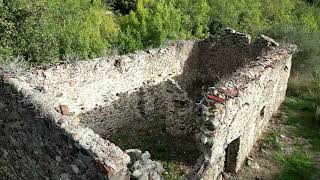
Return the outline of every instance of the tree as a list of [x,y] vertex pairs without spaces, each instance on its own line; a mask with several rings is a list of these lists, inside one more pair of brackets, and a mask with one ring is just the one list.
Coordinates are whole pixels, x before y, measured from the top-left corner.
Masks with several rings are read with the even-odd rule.
[[136,0],[136,11],[132,11],[127,15],[123,15],[119,17],[119,21],[122,31],[118,44],[121,53],[125,53],[148,47],[155,47],[165,43],[166,41],[171,40],[197,38],[201,38],[206,36],[208,31],[207,25],[209,20],[208,11],[209,13],[209,7],[206,0],[193,1],[183,0]]
[[[97,0],[88,1],[86,0],[67,0],[63,1],[47,0],[13,0],[6,3],[1,3],[1,5],[6,11],[1,14],[3,20],[0,27],[5,32],[0,34],[8,40],[1,40],[1,51],[5,51],[3,47],[8,47],[6,51],[11,49],[12,55],[16,56],[20,55],[32,63],[56,62],[63,58],[90,58],[99,56],[107,53],[111,49],[111,45],[115,40],[117,35],[118,29],[117,25],[112,14],[107,15],[106,9],[101,1]],[[7,45],[3,45],[6,41]]]
[[125,15],[130,13],[130,11],[135,11],[136,9],[136,0],[105,0],[105,2],[108,6],[113,7],[111,8],[115,11],[119,11],[120,13]]

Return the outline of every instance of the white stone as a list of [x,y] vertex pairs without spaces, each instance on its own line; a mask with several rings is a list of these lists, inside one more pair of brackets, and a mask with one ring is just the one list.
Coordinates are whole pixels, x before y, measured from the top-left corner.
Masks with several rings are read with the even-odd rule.
[[60,180],[70,180],[69,174],[65,173],[61,173],[63,174],[60,174]]
[[59,164],[62,160],[63,159],[59,156],[56,156],[55,159]]
[[80,170],[77,166],[72,164],[73,165],[70,165],[73,171],[77,174],[81,171]]

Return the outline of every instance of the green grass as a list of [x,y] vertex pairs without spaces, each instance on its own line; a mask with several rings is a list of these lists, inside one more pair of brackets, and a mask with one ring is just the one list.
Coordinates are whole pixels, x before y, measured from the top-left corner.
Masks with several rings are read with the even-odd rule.
[[[286,98],[282,106],[282,110],[285,114],[287,116],[286,123],[293,126],[293,128],[291,132],[293,137],[296,142],[294,143],[293,147],[294,152],[290,154],[286,154],[281,151],[277,150],[278,154],[274,158],[281,163],[282,171],[277,175],[276,179],[283,180],[309,180],[314,179],[314,175],[317,173],[316,169],[316,165],[311,157],[312,153],[320,153],[320,138],[319,127],[316,126],[314,119],[314,115],[315,111],[314,105],[315,99],[310,95],[305,94],[302,96],[290,96]],[[285,146],[277,143],[276,138],[279,134],[277,131],[268,135],[265,141],[271,142],[273,146],[277,147]],[[298,139],[296,139],[300,137],[306,139],[313,146],[313,150],[308,149],[302,146]]]
[[270,132],[269,134],[267,134],[266,138],[265,136],[263,140],[262,138],[263,144],[267,144],[271,146],[274,150],[279,151],[280,151],[283,145],[277,140],[277,136],[278,137],[280,136],[280,132],[278,131],[274,131]]
[[307,180],[312,179],[312,177],[315,172],[314,164],[313,163],[310,158],[310,156],[305,152],[297,151],[290,155],[277,155],[277,160],[282,163],[282,165],[284,168],[280,174],[277,177],[278,180]]
[[161,161],[161,162],[163,166],[166,171],[163,175],[164,179],[167,180],[181,180],[186,178],[192,171],[192,170],[191,166],[187,166],[185,165],[179,164],[172,162],[165,161]]
[[315,114],[314,103],[309,99],[304,99],[297,97],[287,97],[283,103],[283,107],[284,111],[288,118],[287,123],[291,125],[294,125],[293,134],[298,137],[302,137],[308,140],[316,151],[320,152],[320,134],[319,127],[316,126],[314,119],[314,112]]

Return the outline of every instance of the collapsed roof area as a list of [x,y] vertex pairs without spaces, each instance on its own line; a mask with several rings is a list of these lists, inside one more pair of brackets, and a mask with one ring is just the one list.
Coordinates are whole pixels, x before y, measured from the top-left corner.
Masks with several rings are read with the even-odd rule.
[[[40,132],[44,137],[54,135],[49,143],[45,138],[35,140],[48,146],[70,147],[68,151],[58,152],[65,157],[72,156],[74,160],[63,162],[67,164],[79,160],[79,153],[86,155],[103,168],[94,168],[83,165],[82,169],[91,169],[89,174],[84,170],[69,176],[87,179],[95,177],[114,179],[134,178],[139,179],[160,179],[164,170],[159,162],[174,161],[190,166],[190,171],[185,175],[189,179],[218,179],[223,171],[237,172],[265,126],[284,98],[290,73],[292,54],[295,48],[291,45],[280,45],[272,39],[262,35],[252,44],[250,36],[227,29],[224,33],[201,41],[193,42],[189,41],[176,43],[166,47],[124,56],[116,56],[47,67],[34,68],[17,72],[2,68],[1,81],[2,104],[7,99],[15,103],[10,106],[11,109],[32,109],[34,116],[41,117],[41,124],[37,118],[27,118],[19,128],[32,127],[34,136],[26,135],[31,143]],[[53,154],[52,158],[41,158],[37,161],[56,161]],[[60,176],[66,172],[42,170]],[[28,157],[24,163],[30,164],[33,157]],[[31,146],[23,149],[28,152],[35,147]],[[11,122],[0,121],[0,126]],[[42,147],[37,147],[41,151],[45,152]],[[20,131],[28,134],[28,131]],[[153,160],[149,159],[152,154]],[[11,121],[16,121],[14,117]],[[52,148],[53,153],[56,149]]]

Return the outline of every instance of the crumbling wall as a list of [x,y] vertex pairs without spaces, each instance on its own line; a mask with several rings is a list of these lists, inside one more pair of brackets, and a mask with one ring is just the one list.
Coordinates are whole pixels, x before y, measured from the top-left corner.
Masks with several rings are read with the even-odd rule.
[[166,118],[168,131],[172,134],[181,136],[182,135],[188,135],[196,129],[197,109],[197,103],[199,103],[203,96],[202,92],[207,88],[216,84],[222,79],[228,79],[235,71],[244,67],[253,61],[255,61],[260,54],[263,46],[259,45],[261,43],[252,43],[249,35],[233,31],[235,30],[226,29],[225,32],[220,35],[208,38],[197,43],[197,50],[195,54],[196,58],[192,57],[184,65],[184,72],[189,72],[188,69],[194,69],[195,74],[184,73],[174,78],[176,80],[167,86],[167,114]]
[[37,109],[32,102],[26,98],[12,86],[4,81],[0,80],[0,158],[0,179],[12,180],[23,179],[51,179],[55,180],[64,179],[107,179],[106,174],[95,160],[77,143],[72,139],[66,136],[59,127],[45,118],[42,114],[41,109]]
[[[131,177],[141,179],[148,177],[152,179],[158,179],[163,170],[157,162],[151,160],[148,152],[143,153],[137,149],[122,150],[107,139],[121,128],[142,128],[149,122],[159,123],[165,126],[166,133],[176,136],[186,136],[189,141],[194,140],[202,154],[194,168],[194,179],[218,179],[223,170],[237,172],[248,154],[263,128],[282,101],[285,94],[287,81],[290,73],[292,49],[278,44],[268,37],[262,36],[256,43],[251,42],[250,36],[226,29],[221,35],[198,42],[182,42],[166,47],[133,54],[98,59],[31,69],[16,73],[2,71],[0,74],[6,84],[11,87],[19,94],[21,99],[30,102],[38,111],[30,115],[36,116],[41,115],[42,121],[37,122],[37,128],[46,127],[48,122],[58,129],[46,128],[41,130],[50,133],[60,132],[52,137],[54,142],[58,141],[63,148],[69,147],[68,143],[59,139],[64,136],[73,140],[81,153],[84,149],[94,162],[99,164],[107,174],[109,179],[127,179]],[[38,142],[37,138],[27,135],[31,141]],[[98,169],[92,176],[101,174]],[[69,156],[69,151],[65,150],[65,156]],[[69,149],[74,149],[72,143]],[[86,167],[90,171],[95,169]],[[21,106],[22,110],[28,107]],[[54,149],[55,153],[60,153]]]
[[[73,64],[63,64],[50,67],[44,67],[27,70],[18,73],[10,72],[1,72],[1,77],[5,77],[9,85],[15,88],[21,94],[23,99],[29,99],[42,114],[44,119],[50,122],[50,120],[75,141],[84,149],[106,170],[110,179],[125,178],[135,171],[135,163],[138,163],[139,157],[135,158],[136,161],[129,158],[129,154],[102,137],[107,137],[119,128],[124,126],[133,122],[136,126],[140,122],[143,127],[144,120],[149,120],[155,114],[165,114],[165,101],[166,81],[182,73],[184,63],[194,51],[194,42],[185,42],[176,44],[168,47],[126,56],[118,56],[105,59],[104,58],[91,61],[87,61],[77,62]],[[155,178],[161,170],[150,158],[143,158],[139,167],[143,169],[141,176],[151,175]],[[188,72],[192,74],[193,68]]]
[[[90,61],[83,61],[72,64],[64,64],[43,69],[35,69],[27,75],[19,77],[22,82],[28,85],[34,90],[38,90],[51,98],[52,106],[66,105],[71,115],[78,116],[82,124],[93,129],[97,133],[107,137],[118,129],[133,122],[139,124],[156,114],[160,114],[164,115],[166,112],[164,105],[166,104],[166,81],[184,73],[184,65],[186,61],[190,61],[189,57],[197,58],[193,55],[197,46],[192,42],[182,42],[164,48],[151,50],[131,55],[97,59]],[[195,70],[189,67],[187,74],[194,78]],[[197,62],[195,59],[191,61]]]
[[[200,105],[201,117],[199,121],[201,132],[197,135],[202,144],[203,162],[199,167],[198,175],[206,179],[218,179],[223,171],[237,172],[245,159],[249,153],[261,132],[281,103],[284,98],[290,73],[291,61],[291,48],[273,46],[268,49],[268,54],[260,57],[257,60],[250,63],[243,68],[239,69],[228,78],[221,79],[219,82],[208,89]],[[228,157],[233,159],[230,161],[236,164],[230,164]],[[237,147],[234,146],[234,141],[237,141]],[[230,147],[234,149],[230,153]]]
[[[97,164],[99,168],[95,171],[93,171],[93,175],[99,173],[97,174],[105,173],[109,179],[118,176],[128,177],[129,174],[127,165],[130,163],[130,159],[129,155],[113,144],[94,133],[91,129],[80,126],[76,123],[74,117],[57,112],[51,102],[51,98],[40,93],[22,81],[12,72],[1,71],[1,77],[8,90],[5,94],[19,94],[20,98],[16,100],[19,102],[27,102],[29,106],[22,106],[12,107],[15,109],[23,109],[31,120],[25,119],[23,115],[18,120],[28,125],[22,127],[17,131],[21,132],[21,136],[25,137],[26,141],[23,142],[19,141],[22,145],[26,142],[31,142],[37,145],[32,145],[25,149],[20,154],[28,153],[31,148],[37,149],[37,146],[41,146],[42,142],[52,139],[53,142],[43,142],[48,146],[52,146],[52,152],[54,153],[61,154],[59,149],[66,150],[62,152],[68,154],[64,156],[74,159],[75,154],[74,150],[70,153],[72,149],[72,144],[66,143],[66,139],[70,138],[75,142],[75,146],[83,152],[85,152],[89,159],[94,160]],[[50,172],[51,167],[43,166],[38,168],[46,172],[49,172],[49,175],[57,175],[54,173]],[[48,152],[43,152],[43,157],[38,157],[39,160],[45,160],[49,157],[46,156]],[[25,111],[31,104],[36,111],[32,112]],[[31,125],[35,125],[34,130],[30,131],[28,129]],[[17,154],[13,154],[13,158],[18,158],[22,155]],[[33,123],[39,116],[42,121]],[[25,171],[32,174],[30,168],[26,168]],[[18,164],[17,167],[23,167],[23,164]],[[66,174],[62,174],[62,179],[66,177]],[[3,96],[4,100],[11,97]],[[44,131],[49,133],[40,135]],[[27,164],[33,161],[31,158],[30,162],[23,162]],[[55,145],[60,148],[56,150]],[[93,164],[88,163],[88,167]],[[67,171],[68,167],[63,167]],[[42,177],[41,171],[40,173],[39,177]],[[53,161],[52,160],[48,160],[49,163]],[[103,176],[99,178],[105,179]],[[92,166],[91,169],[97,166]],[[17,133],[11,132],[15,135]],[[71,150],[67,149],[71,147]],[[4,167],[8,167],[5,164]],[[16,172],[20,174],[24,173]]]

